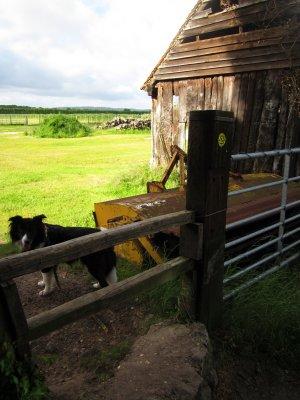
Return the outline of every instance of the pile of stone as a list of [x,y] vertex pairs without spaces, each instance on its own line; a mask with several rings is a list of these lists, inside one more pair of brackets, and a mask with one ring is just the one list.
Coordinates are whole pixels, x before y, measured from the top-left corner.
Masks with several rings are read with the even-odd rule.
[[143,129],[150,129],[151,127],[151,120],[148,118],[131,118],[115,117],[115,118],[105,124],[104,128],[115,128],[119,130],[134,129],[142,130]]

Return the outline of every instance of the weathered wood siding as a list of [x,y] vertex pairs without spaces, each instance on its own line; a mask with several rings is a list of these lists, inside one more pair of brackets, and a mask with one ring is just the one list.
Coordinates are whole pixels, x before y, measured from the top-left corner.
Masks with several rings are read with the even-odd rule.
[[[300,55],[299,24],[300,4],[299,0],[258,0],[245,5],[239,5],[236,9],[213,14],[200,18],[196,15],[188,20],[181,33],[177,38],[177,44],[171,48],[146,83],[170,80],[179,79],[185,79],[238,73],[261,70],[280,69],[290,67],[292,62],[293,66],[300,66]],[[202,34],[214,33],[212,38],[205,38]],[[232,32],[233,28],[241,30],[238,32]],[[188,44],[183,39],[189,39]]]
[[[152,132],[153,136],[153,152],[152,165],[164,164],[169,156],[170,144],[176,144],[185,149],[186,139],[186,132],[188,113],[193,110],[219,109],[226,111],[233,111],[236,120],[235,124],[232,153],[249,152],[279,148],[283,148],[291,144],[295,145],[300,136],[295,127],[295,111],[289,103],[287,90],[283,84],[284,76],[291,72],[287,70],[272,70],[268,71],[256,71],[224,76],[200,78],[191,80],[185,80],[174,82],[158,82],[157,98],[154,99]],[[278,160],[262,160],[255,162],[250,160],[239,164],[234,167],[244,172],[271,170],[277,171],[280,167]],[[176,102],[174,106],[174,96],[178,96]]]

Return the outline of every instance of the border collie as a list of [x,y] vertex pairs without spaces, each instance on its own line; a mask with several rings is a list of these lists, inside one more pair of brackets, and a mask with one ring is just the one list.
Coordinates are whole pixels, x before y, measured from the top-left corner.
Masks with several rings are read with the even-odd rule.
[[[12,242],[18,245],[23,253],[24,252],[53,245],[86,235],[100,231],[95,228],[73,227],[65,227],[44,223],[45,215],[39,215],[32,218],[24,218],[18,215],[9,219],[10,225],[10,235]],[[85,265],[89,272],[98,282],[92,286],[95,288],[104,287],[117,282],[116,263],[116,256],[113,248],[108,248],[80,258],[81,262]],[[42,279],[37,285],[45,288],[39,292],[39,296],[44,296],[53,292],[58,285],[59,287],[56,271],[57,267],[49,267],[41,270],[42,275]]]

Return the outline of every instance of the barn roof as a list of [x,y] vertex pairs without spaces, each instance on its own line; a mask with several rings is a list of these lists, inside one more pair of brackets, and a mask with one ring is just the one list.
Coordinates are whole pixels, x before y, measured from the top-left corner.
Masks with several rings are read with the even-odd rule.
[[[300,12],[300,0],[199,0],[196,4],[166,51],[147,79],[142,88],[150,93],[157,82],[162,81],[197,78],[203,76],[208,76],[258,70],[282,68],[293,66],[300,66],[299,40],[299,24],[297,17]],[[293,23],[285,24],[283,30],[283,24],[292,19]]]

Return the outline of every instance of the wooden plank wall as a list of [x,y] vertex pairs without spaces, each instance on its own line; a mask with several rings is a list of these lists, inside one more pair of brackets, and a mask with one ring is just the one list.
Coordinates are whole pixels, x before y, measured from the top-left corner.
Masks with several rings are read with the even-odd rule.
[[254,30],[242,33],[227,35],[208,39],[192,41],[193,42],[179,44],[172,49],[162,63],[158,67],[153,76],[154,81],[162,81],[178,79],[189,79],[197,77],[203,77],[238,73],[261,70],[265,70],[290,67],[291,62],[293,66],[300,66],[300,61],[299,52],[300,48],[299,29],[299,22],[295,20],[292,25],[287,28],[281,27]]
[[[189,111],[198,110],[220,109],[226,111],[233,111],[236,120],[235,125],[232,153],[249,152],[279,148],[283,148],[295,142],[297,133],[294,127],[295,113],[289,103],[287,90],[282,84],[284,78],[289,72],[285,70],[271,70],[269,71],[256,71],[232,75],[184,80],[175,82],[161,82],[157,84],[158,93],[153,110],[153,157],[152,161],[153,165],[164,164],[168,157],[165,153],[165,148],[169,149],[170,144],[176,144],[185,150],[187,117]],[[281,166],[278,160],[261,160],[255,163],[250,160],[234,166],[240,172],[279,171]],[[173,96],[178,96],[175,107],[173,107]]]

